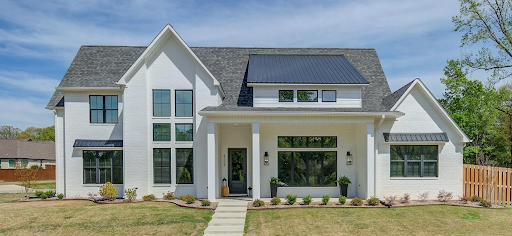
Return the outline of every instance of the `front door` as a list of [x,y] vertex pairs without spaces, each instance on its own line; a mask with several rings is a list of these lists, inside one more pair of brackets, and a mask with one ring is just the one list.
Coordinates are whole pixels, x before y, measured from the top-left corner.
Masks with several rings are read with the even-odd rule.
[[246,194],[247,192],[247,150],[245,149],[229,149],[229,171],[228,169],[229,177],[229,187],[230,193],[237,194]]

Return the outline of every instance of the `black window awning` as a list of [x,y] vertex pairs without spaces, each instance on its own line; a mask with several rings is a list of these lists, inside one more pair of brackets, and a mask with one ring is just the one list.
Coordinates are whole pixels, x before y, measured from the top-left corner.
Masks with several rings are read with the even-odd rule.
[[73,147],[77,148],[81,148],[104,147],[123,147],[123,140],[90,140],[80,139],[76,139],[74,143]]
[[447,135],[444,131],[443,133],[385,133],[383,134],[385,142],[448,142],[449,140]]

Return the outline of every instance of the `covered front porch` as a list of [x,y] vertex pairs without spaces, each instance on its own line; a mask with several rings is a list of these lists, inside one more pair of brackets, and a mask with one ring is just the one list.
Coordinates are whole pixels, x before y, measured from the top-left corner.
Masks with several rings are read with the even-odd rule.
[[278,188],[278,196],[283,197],[289,194],[294,194],[300,197],[308,195],[315,197],[320,197],[324,195],[335,197],[339,196],[339,189],[335,181],[340,176],[344,175],[350,178],[352,182],[348,189],[348,197],[356,197],[368,198],[375,195],[375,123],[383,122],[373,116],[284,116],[274,117],[208,116],[207,124],[208,128],[207,142],[208,146],[208,198],[211,202],[222,197],[222,186],[229,186],[231,194],[238,196],[246,195],[254,199],[271,197],[269,181],[271,177],[279,177],[286,186]]

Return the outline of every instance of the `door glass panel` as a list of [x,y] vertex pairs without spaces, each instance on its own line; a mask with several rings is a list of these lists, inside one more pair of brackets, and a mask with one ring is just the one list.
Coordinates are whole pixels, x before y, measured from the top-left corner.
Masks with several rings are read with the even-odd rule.
[[232,151],[231,155],[232,161],[232,181],[244,181],[244,157],[244,153],[241,151]]

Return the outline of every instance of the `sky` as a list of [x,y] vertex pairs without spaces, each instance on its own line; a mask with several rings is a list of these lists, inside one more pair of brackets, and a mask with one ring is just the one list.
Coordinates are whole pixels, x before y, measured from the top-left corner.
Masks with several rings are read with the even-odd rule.
[[[44,127],[54,125],[53,112],[44,108],[55,90],[81,45],[148,45],[168,22],[172,25],[189,46],[283,47],[317,47],[376,48],[392,92],[416,78],[421,78],[437,98],[441,97],[445,87],[440,82],[447,59],[461,59],[460,41],[462,34],[453,31],[452,16],[459,15],[459,3],[455,0],[439,0],[419,1],[401,0],[317,1],[311,0],[283,1],[279,0],[207,1],[134,0],[127,1],[78,0],[12,1],[0,0],[0,112],[0,125],[10,125],[24,129],[29,126]],[[475,79],[484,79],[485,75],[478,74]]]

